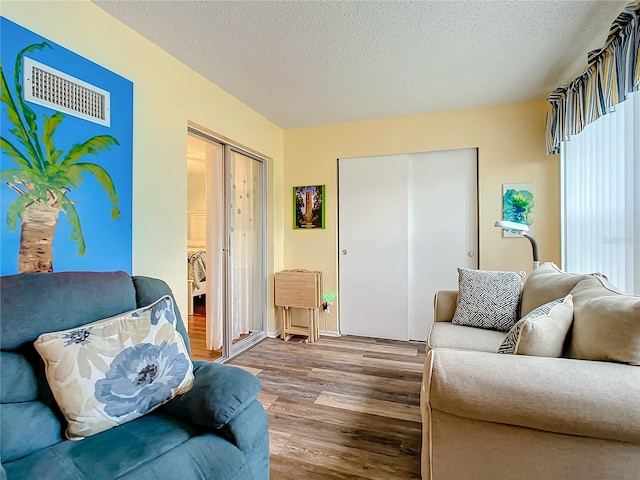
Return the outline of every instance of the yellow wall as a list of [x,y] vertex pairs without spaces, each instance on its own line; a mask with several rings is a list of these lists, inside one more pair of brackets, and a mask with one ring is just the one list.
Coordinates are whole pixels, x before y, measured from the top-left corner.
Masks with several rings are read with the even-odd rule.
[[[187,301],[185,253],[187,233],[186,125],[191,121],[268,157],[268,243],[269,301],[272,305],[272,273],[283,268],[306,268],[323,270],[325,277],[325,292],[337,293],[337,158],[473,147],[479,147],[480,268],[530,270],[530,246],[525,239],[504,239],[492,223],[501,216],[501,183],[535,182],[535,233],[543,260],[559,261],[559,168],[557,156],[546,157],[544,143],[544,122],[547,105],[544,101],[298,129],[284,131],[88,1],[70,2],[26,2],[2,1],[2,15],[127,78],[134,83],[133,246],[133,274],[160,277],[169,282],[184,313]],[[292,226],[292,185],[327,184],[327,229],[320,231],[293,231]],[[331,313],[320,321],[323,330],[337,331],[337,298]],[[269,332],[276,330],[273,308],[269,308]]]
[[[3,1],[1,14],[7,18],[132,81],[134,85],[133,214],[133,274],[163,278],[171,286],[182,312],[186,313],[187,300],[186,265],[187,235],[187,125],[190,120],[242,145],[269,157],[268,172],[269,211],[268,226],[268,271],[280,270],[283,264],[282,239],[282,212],[283,130],[257,113],[88,1],[60,2],[25,2]],[[273,308],[269,308],[269,331],[275,330]]]
[[[502,184],[533,182],[535,199],[534,226],[542,260],[559,263],[560,251],[559,228],[559,161],[557,156],[547,156],[545,149],[545,116],[548,105],[544,100],[493,107],[454,111],[288,130],[284,131],[284,186],[285,192],[284,259],[286,268],[304,268],[324,271],[324,293],[337,293],[338,268],[337,221],[337,158],[379,155],[476,147],[479,153],[479,221],[480,269],[531,271],[531,244],[525,239],[503,239],[500,229],[493,227],[495,220],[502,218]],[[305,231],[292,229],[292,186],[326,184],[326,212],[327,226],[325,230]],[[338,331],[339,295],[329,315],[321,315],[321,330]]]

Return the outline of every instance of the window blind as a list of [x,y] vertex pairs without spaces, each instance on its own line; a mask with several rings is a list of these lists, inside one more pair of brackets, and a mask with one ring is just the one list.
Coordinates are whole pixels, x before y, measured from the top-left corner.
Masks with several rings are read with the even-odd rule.
[[605,274],[611,283],[623,292],[640,294],[640,91],[629,95],[625,101],[616,105],[613,111],[589,124],[580,132],[561,144],[562,176],[562,228],[563,266],[566,271],[581,273],[599,272]]

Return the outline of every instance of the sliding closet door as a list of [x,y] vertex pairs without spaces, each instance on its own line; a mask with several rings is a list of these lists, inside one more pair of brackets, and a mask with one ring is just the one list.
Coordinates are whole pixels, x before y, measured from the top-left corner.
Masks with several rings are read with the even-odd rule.
[[243,347],[243,343],[252,343],[252,338],[257,334],[264,336],[264,325],[266,309],[266,300],[265,289],[266,281],[265,250],[264,171],[264,161],[227,146],[229,171],[229,196],[228,232],[229,244],[228,269],[229,307],[229,345],[232,345],[231,354]]
[[438,290],[457,290],[457,267],[478,268],[477,153],[476,149],[457,149],[444,151],[416,153],[410,155],[409,168],[409,325],[409,339],[424,341],[433,322],[433,297]]
[[408,237],[407,222],[408,202],[407,189],[408,155],[383,156],[339,159],[339,249],[340,330],[342,334],[402,340],[408,340],[408,270],[407,259]]

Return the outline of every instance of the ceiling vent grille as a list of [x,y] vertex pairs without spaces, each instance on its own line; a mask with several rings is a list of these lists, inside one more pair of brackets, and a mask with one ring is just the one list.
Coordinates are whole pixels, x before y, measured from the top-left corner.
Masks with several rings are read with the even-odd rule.
[[109,127],[110,123],[110,94],[106,91],[24,56],[23,75],[24,99],[31,102],[41,105]]

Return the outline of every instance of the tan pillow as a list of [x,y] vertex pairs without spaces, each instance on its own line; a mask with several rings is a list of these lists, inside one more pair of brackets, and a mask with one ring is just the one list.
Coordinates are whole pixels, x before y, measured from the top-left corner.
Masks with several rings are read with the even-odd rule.
[[550,302],[535,309],[514,325],[499,348],[498,353],[551,357],[562,357],[564,342],[572,322],[573,314],[573,305],[572,298],[570,294],[565,297]]
[[581,275],[563,272],[558,266],[551,262],[546,262],[531,272],[524,285],[522,293],[520,311],[520,316],[523,317],[538,307],[554,300],[566,296],[582,279],[590,277],[587,275]]
[[611,361],[636,365],[640,365],[640,297],[622,294],[612,289],[606,280],[593,276],[579,282],[577,286],[571,292],[574,298],[574,321],[569,353],[570,357],[579,359]]

